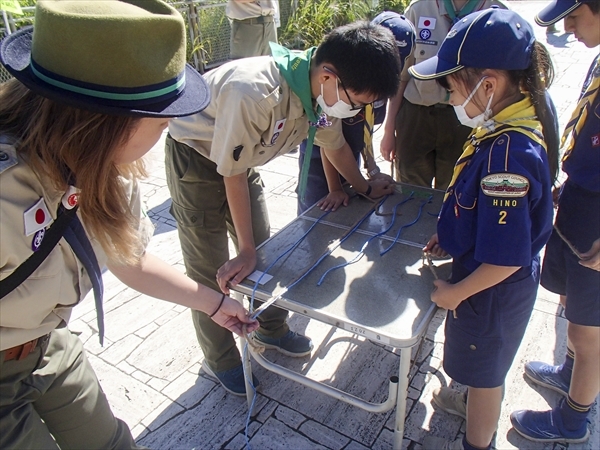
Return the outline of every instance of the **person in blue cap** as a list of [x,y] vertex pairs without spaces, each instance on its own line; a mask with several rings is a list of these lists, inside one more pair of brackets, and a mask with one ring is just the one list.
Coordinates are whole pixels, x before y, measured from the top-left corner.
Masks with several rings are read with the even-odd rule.
[[[565,130],[562,143],[563,157],[562,168],[569,178],[559,187],[558,210],[552,235],[546,247],[541,278],[542,286],[560,296],[568,323],[567,353],[564,362],[557,366],[537,361],[528,362],[525,366],[525,376],[534,383],[557,392],[565,397],[553,410],[541,412],[524,410],[514,412],[511,416],[512,425],[519,434],[534,441],[571,443],[582,442],[589,438],[587,422],[591,407],[600,391],[600,98],[598,91],[600,84],[600,56],[597,56],[591,66],[585,81],[579,102]],[[536,16],[536,22],[543,26],[549,26],[564,18],[565,32],[572,32],[579,41],[591,49],[600,45],[600,0],[554,0]]]
[[[338,172],[323,154],[320,147],[315,145],[312,151],[304,199],[298,194],[297,211],[300,214],[316,203],[324,210],[335,210],[341,205],[347,205],[349,198],[342,187],[342,181]],[[375,125],[381,124],[385,118],[386,100],[381,99],[356,112],[354,116],[342,119],[342,129],[343,135],[359,165],[362,156],[368,178],[389,177],[380,172],[373,154],[372,138]],[[402,15],[391,11],[384,11],[375,17],[371,22],[376,25],[381,25],[391,30],[394,35],[400,56],[401,70],[406,60],[412,53],[415,40],[415,30],[411,22]],[[303,167],[307,142],[305,139],[300,146],[299,167]]]
[[[535,39],[531,24],[513,11],[492,8],[468,15],[454,25],[443,42],[436,56],[409,69],[412,76],[424,80],[436,80],[447,90],[459,120],[473,130],[457,163],[440,212],[437,232],[423,250],[439,257],[449,254],[453,257],[451,280],[436,280],[432,301],[447,310],[443,364],[445,372],[454,380],[468,387],[466,403],[466,436],[453,442],[429,435],[423,442],[424,449],[489,449],[499,420],[505,378],[521,342],[535,302],[540,272],[539,253],[551,235],[553,211],[551,187],[558,169],[558,138],[545,90],[552,81],[552,66],[547,50]],[[442,388],[434,394],[434,402],[455,415],[462,405],[464,412],[464,398],[451,388]]]

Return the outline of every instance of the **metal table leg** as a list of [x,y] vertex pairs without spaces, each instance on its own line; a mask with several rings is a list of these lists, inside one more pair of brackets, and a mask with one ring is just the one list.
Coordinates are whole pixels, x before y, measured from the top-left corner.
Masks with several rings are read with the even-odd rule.
[[406,408],[406,403],[408,388],[410,366],[411,348],[401,348],[400,351],[399,374],[399,381],[397,395],[393,448],[395,450],[401,450],[405,426]]

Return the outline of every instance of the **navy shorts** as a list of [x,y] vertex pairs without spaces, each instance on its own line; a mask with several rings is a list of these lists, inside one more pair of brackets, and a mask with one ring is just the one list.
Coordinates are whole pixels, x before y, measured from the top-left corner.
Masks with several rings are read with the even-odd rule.
[[[546,247],[541,278],[541,285],[550,291],[567,297],[565,316],[572,324],[600,327],[600,272],[580,265],[578,259],[558,234],[554,231]],[[600,193],[591,192],[567,181],[561,194],[556,221],[556,226],[570,243],[581,253],[588,251],[594,241],[600,237]]]
[[[531,267],[523,267],[501,283],[472,296],[460,304],[456,310],[456,319],[450,310],[446,317],[443,366],[446,373],[454,380],[466,386],[478,388],[493,388],[503,385],[523,337],[536,300],[540,269],[539,258],[535,258]],[[458,264],[453,263],[453,284],[470,274]]]

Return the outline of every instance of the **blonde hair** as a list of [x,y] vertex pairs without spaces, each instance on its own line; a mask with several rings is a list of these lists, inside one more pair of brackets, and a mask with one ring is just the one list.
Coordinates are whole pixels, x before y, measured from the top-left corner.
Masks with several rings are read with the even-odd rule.
[[80,190],[79,201],[79,212],[88,232],[100,243],[110,260],[123,264],[136,264],[143,252],[137,232],[138,220],[132,213],[122,177],[130,179],[146,176],[142,159],[126,165],[115,165],[114,160],[115,152],[128,141],[140,119],[132,117],[105,115],[68,106],[42,97],[34,93],[18,81],[14,79],[0,85],[0,133],[10,135],[18,140],[17,149],[38,176],[48,178],[58,191],[64,191],[74,181]]

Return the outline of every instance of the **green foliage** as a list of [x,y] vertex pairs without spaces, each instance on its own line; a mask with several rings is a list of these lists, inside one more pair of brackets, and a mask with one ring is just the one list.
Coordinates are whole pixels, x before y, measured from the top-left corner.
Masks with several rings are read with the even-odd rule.
[[359,20],[370,20],[384,10],[403,12],[409,0],[298,0],[296,9],[284,29],[280,29],[279,41],[283,45],[290,48],[297,48],[302,49],[317,45],[322,40],[323,36],[336,27]]

